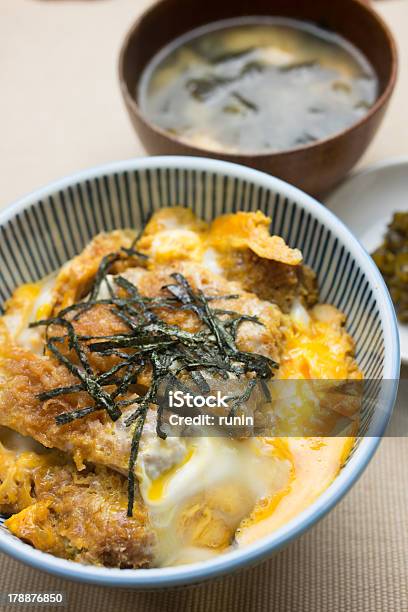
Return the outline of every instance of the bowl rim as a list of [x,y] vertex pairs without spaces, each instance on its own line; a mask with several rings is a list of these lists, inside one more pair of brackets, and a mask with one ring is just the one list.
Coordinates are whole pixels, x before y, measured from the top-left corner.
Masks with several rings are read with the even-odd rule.
[[386,37],[391,54],[391,61],[389,77],[384,90],[371,107],[361,118],[339,132],[320,140],[281,151],[259,152],[244,151],[240,152],[231,152],[221,149],[209,149],[191,144],[181,137],[174,136],[147,118],[143,112],[136,98],[129,89],[125,74],[125,58],[130,42],[145,18],[154,13],[157,9],[166,4],[169,0],[158,0],[146,9],[132,24],[126,34],[121,46],[118,61],[119,82],[121,91],[126,104],[144,125],[157,135],[181,147],[188,148],[190,153],[199,156],[210,155],[214,157],[218,156],[230,159],[238,164],[240,160],[249,158],[260,161],[279,156],[283,157],[329,144],[340,138],[349,134],[354,130],[367,124],[371,119],[387,102],[391,96],[396,84],[399,66],[398,50],[395,39],[389,27],[380,14],[365,0],[347,0],[359,6],[373,18]]
[[154,156],[136,158],[105,164],[72,174],[34,191],[18,200],[0,214],[0,225],[12,220],[18,213],[50,195],[71,185],[114,173],[137,170],[142,171],[160,168],[218,172],[270,189],[279,191],[299,204],[346,242],[349,250],[361,264],[373,290],[381,315],[384,332],[385,357],[383,378],[393,381],[392,392],[387,394],[384,411],[385,416],[377,435],[363,438],[354,454],[330,486],[308,507],[285,525],[256,542],[241,549],[225,553],[208,561],[166,568],[126,570],[88,566],[58,558],[35,549],[19,540],[0,531],[0,551],[5,553],[33,567],[66,579],[98,585],[152,590],[201,582],[253,565],[278,551],[313,525],[338,503],[363,472],[377,448],[393,410],[397,392],[400,366],[399,339],[396,317],[390,296],[380,273],[370,256],[346,226],[329,210],[312,197],[282,180],[251,168],[228,162],[204,158],[184,156]]

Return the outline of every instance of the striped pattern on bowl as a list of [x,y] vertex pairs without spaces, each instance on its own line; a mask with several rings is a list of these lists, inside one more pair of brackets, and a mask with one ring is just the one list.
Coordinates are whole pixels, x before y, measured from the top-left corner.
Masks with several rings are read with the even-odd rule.
[[69,259],[81,251],[96,233],[121,228],[140,228],[154,211],[163,206],[181,205],[192,208],[198,215],[208,220],[224,213],[259,209],[272,218],[271,233],[281,235],[290,246],[300,248],[306,261],[317,273],[321,300],[333,304],[346,314],[348,330],[355,340],[357,360],[368,382],[359,436],[368,435],[373,427],[376,405],[387,406],[373,435],[380,435],[391,413],[393,386],[388,400],[381,399],[383,377],[399,377],[392,356],[386,365],[386,325],[391,323],[392,311],[384,315],[384,309],[389,308],[385,287],[373,281],[377,276],[373,267],[367,273],[368,258],[346,229],[333,215],[302,192],[278,180],[255,171],[231,164],[198,158],[157,158],[128,161],[83,173],[62,181],[26,198],[0,218],[0,299],[3,303],[20,283],[35,281],[57,269]]

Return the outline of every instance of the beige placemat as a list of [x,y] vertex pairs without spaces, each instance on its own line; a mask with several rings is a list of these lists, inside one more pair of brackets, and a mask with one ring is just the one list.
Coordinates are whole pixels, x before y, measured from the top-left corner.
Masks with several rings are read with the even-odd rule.
[[[0,208],[24,193],[60,176],[91,165],[142,154],[142,149],[131,129],[121,101],[116,74],[117,55],[121,39],[131,22],[151,0],[0,0],[0,149],[1,169]],[[203,611],[355,612],[390,612],[408,611],[408,439],[388,438],[383,443],[375,458],[360,481],[334,511],[315,528],[272,559],[253,569],[200,587],[157,593],[134,593],[80,585],[53,578],[0,555],[0,591],[66,591],[69,609],[76,612],[111,611]],[[402,68],[396,92],[382,128],[363,160],[363,165],[378,159],[407,153],[408,55],[408,0],[387,0],[376,5],[396,34],[400,49]],[[408,419],[408,399],[399,395],[397,418]],[[46,610],[33,605],[26,610]],[[193,5],[203,0],[191,0]]]

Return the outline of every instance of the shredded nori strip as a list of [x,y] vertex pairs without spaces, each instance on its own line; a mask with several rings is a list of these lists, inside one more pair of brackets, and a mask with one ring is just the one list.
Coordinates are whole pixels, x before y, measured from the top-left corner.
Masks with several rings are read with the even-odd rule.
[[[240,295],[206,296],[202,291],[193,289],[187,279],[180,273],[171,274],[173,282],[162,288],[169,294],[149,298],[141,295],[137,287],[128,279],[122,276],[112,278],[116,291],[107,276],[116,262],[137,257],[142,263],[147,257],[136,249],[140,234],[129,248],[122,247],[117,253],[110,253],[102,259],[88,295],[81,301],[62,309],[56,316],[31,324],[46,326],[46,349],[78,379],[78,383],[45,391],[37,397],[43,401],[74,393],[86,392],[93,401],[91,405],[56,416],[56,424],[63,426],[102,410],[114,421],[123,417],[123,409],[135,406],[124,418],[124,425],[133,429],[128,469],[128,515],[132,516],[135,497],[135,467],[146,416],[151,405],[157,405],[156,433],[165,440],[166,434],[162,428],[162,405],[158,400],[158,390],[162,382],[191,390],[186,384],[188,380],[204,395],[211,390],[204,373],[223,379],[250,377],[246,388],[242,395],[230,397],[231,405],[229,415],[234,415],[239,406],[249,399],[257,381],[260,380],[266,398],[268,393],[266,381],[272,377],[277,364],[266,356],[239,350],[236,343],[239,326],[245,321],[260,325],[261,321],[255,316],[240,314],[232,309],[210,308],[213,300],[236,300]],[[99,305],[104,305],[127,326],[127,331],[105,336],[80,335],[76,333],[74,324],[86,312]],[[193,333],[160,319],[160,309],[190,311],[197,316],[202,325],[198,332]],[[88,357],[91,353],[115,357],[120,361],[104,372],[94,372]],[[136,395],[131,387],[138,384],[140,373],[151,371],[150,383],[144,395]],[[107,286],[109,298],[98,298],[103,282]],[[64,327],[66,335],[54,335],[55,327]],[[69,347],[68,356],[56,345]]]
[[70,412],[71,413],[64,413],[56,417],[56,423],[59,425],[63,425],[71,422],[75,420],[83,418],[95,412],[100,409],[96,405],[90,406]]
[[147,412],[147,408],[140,413],[134,431],[133,430],[128,472],[128,506],[127,515],[131,518],[133,515],[133,511],[135,496],[135,467],[137,459],[140,441],[144,425]]
[[245,390],[241,395],[233,396],[229,397],[227,401],[233,401],[228,416],[231,417],[235,416],[237,410],[244,402],[248,401],[257,383],[257,379],[251,379],[248,384]]

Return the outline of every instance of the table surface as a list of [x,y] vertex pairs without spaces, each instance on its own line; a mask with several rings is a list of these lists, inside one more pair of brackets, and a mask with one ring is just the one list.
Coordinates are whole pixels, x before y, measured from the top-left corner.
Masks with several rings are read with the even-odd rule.
[[[0,0],[0,152],[1,166],[0,209],[26,193],[52,180],[80,169],[110,161],[142,155],[143,150],[131,127],[122,102],[117,77],[117,56],[123,36],[133,20],[152,0]],[[198,587],[154,593],[135,593],[74,584],[40,573],[0,554],[0,591],[66,591],[70,610],[167,610],[216,610],[267,610],[317,612],[408,610],[408,533],[407,524],[408,488],[408,443],[403,437],[387,437],[360,481],[339,505],[313,529],[272,559],[253,569]],[[408,0],[382,0],[375,5],[395,34],[399,46],[401,67],[398,84],[384,123],[359,166],[408,153],[408,123],[405,118],[408,99],[408,40],[406,36],[408,21]],[[406,420],[406,399],[400,391],[395,416]]]

